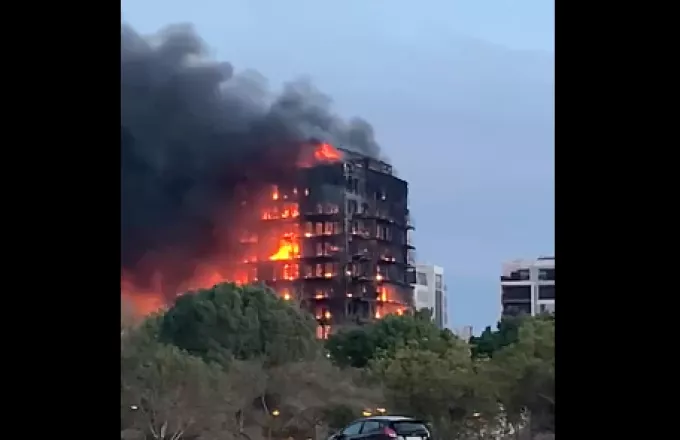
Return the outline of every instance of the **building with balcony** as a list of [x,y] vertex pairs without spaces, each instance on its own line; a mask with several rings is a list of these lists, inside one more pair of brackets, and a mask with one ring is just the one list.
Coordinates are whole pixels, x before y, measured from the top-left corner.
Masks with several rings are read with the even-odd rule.
[[502,273],[500,278],[501,315],[510,315],[525,314],[533,316],[542,313],[554,313],[555,309],[555,256],[538,257],[534,260],[514,260],[503,264]]

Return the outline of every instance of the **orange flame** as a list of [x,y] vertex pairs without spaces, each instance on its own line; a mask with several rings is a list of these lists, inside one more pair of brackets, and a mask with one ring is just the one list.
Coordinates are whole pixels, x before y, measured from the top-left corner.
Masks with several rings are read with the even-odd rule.
[[314,157],[317,161],[322,162],[335,162],[341,160],[342,156],[340,152],[334,147],[328,143],[322,143],[315,149],[314,153]]
[[273,261],[288,260],[295,258],[299,255],[299,244],[296,238],[293,234],[285,234],[280,240],[278,250],[268,258]]
[[343,156],[341,152],[329,143],[321,143],[316,145],[313,151],[305,150],[297,165],[304,168],[310,167],[316,164],[331,163],[337,162],[342,160]]

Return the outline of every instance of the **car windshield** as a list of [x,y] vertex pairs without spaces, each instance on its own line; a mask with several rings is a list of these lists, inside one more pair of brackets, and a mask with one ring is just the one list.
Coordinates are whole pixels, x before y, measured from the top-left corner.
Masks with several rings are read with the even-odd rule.
[[421,422],[413,421],[398,421],[393,423],[394,428],[398,435],[402,436],[415,435],[429,435],[429,431],[425,424]]

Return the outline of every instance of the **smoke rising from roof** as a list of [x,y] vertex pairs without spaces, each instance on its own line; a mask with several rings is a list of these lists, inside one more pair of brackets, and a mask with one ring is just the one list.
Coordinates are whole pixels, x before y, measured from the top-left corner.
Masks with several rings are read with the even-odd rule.
[[295,164],[301,144],[312,136],[377,158],[380,153],[371,125],[362,120],[342,121],[330,111],[330,100],[307,82],[296,82],[286,85],[279,96],[272,97],[256,74],[235,74],[231,64],[207,59],[205,44],[188,25],[171,26],[152,37],[143,37],[124,24],[121,28],[121,269],[140,286],[149,282],[153,275],[162,274],[168,295],[184,279],[191,276],[198,262],[225,250],[223,241],[217,247],[215,236],[229,209],[235,209],[234,187],[245,180],[255,181],[264,176],[270,179],[286,175]]

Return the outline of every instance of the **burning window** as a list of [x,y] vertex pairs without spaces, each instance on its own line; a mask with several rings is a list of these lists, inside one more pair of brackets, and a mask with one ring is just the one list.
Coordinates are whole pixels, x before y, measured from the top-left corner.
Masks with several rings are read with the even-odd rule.
[[388,301],[388,290],[386,286],[382,286],[378,288],[378,297],[379,301],[385,302]]
[[337,263],[325,263],[324,267],[324,271],[323,274],[324,278],[331,278],[337,275]]
[[304,225],[304,235],[305,237],[309,237],[313,236],[314,232],[314,223],[312,222],[305,222]]
[[282,274],[282,278],[285,280],[294,280],[299,278],[299,265],[297,264],[285,264],[283,265]]
[[318,325],[316,329],[316,337],[319,339],[328,339],[331,330],[331,326],[327,325]]
[[325,289],[316,289],[314,297],[316,299],[321,299],[328,298],[329,296],[329,294],[327,290]]
[[298,204],[296,203],[286,203],[283,208],[283,209],[281,213],[281,218],[284,219],[291,218],[295,218],[299,217],[299,211]]

